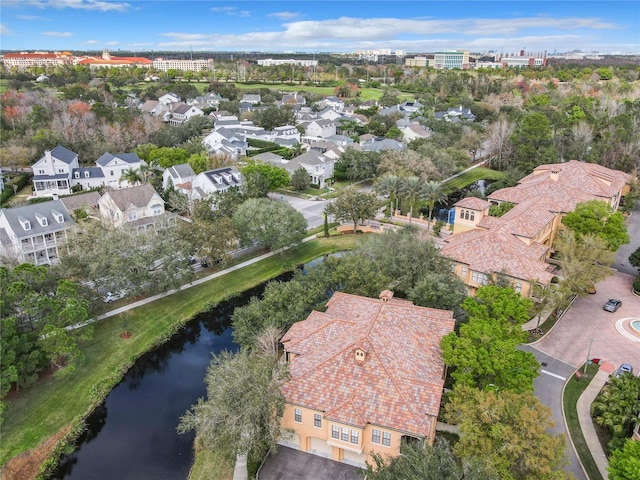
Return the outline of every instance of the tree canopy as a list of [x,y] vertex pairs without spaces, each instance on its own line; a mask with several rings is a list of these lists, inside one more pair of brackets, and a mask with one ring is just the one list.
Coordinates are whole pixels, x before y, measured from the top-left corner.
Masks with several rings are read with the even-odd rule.
[[349,221],[353,223],[355,233],[358,223],[368,219],[374,218],[377,211],[378,203],[376,196],[366,192],[361,191],[354,187],[348,187],[339,191],[336,199],[325,207],[325,214],[334,216],[338,222]]
[[635,480],[640,478],[640,442],[628,438],[624,443],[623,448],[615,450],[609,459],[608,471],[610,480]]
[[620,245],[628,243],[630,240],[624,224],[624,218],[620,212],[614,212],[612,208],[605,202],[597,200],[593,200],[586,202],[582,202],[577,205],[574,211],[566,214],[562,221],[562,223],[575,232],[579,237],[584,234],[591,233],[603,239],[607,244],[609,249],[614,252],[617,251]]
[[531,392],[519,393],[508,391],[484,391],[466,387],[456,387],[452,393],[451,400],[445,407],[445,417],[449,423],[457,424],[460,430],[460,439],[453,448],[454,455],[462,459],[481,457],[486,459],[501,479],[518,480],[535,479],[569,479],[571,475],[561,470],[566,461],[564,457],[565,443],[563,434],[550,434],[554,426],[550,409],[542,404]]

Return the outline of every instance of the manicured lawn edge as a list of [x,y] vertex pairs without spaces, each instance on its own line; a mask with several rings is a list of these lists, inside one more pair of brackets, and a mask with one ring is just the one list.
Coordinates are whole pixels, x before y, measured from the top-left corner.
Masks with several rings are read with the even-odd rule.
[[[565,383],[562,396],[565,421],[573,447],[577,454],[584,470],[590,480],[603,480],[603,479],[587,445],[580,427],[577,411],[577,401],[597,372],[599,368],[597,364],[587,365],[587,373],[577,382],[575,374]],[[579,368],[580,373],[584,372],[584,365]]]
[[[86,361],[73,372],[62,378],[48,377],[34,386],[7,400],[8,410],[2,429],[2,444],[0,448],[0,465],[6,465],[10,459],[30,449],[34,449],[58,432],[73,425],[72,434],[66,437],[65,441],[71,441],[82,431],[79,427],[96,406],[100,405],[108,394],[140,356],[165,342],[191,318],[221,301],[233,297],[298,265],[307,262],[324,254],[352,249],[360,236],[340,236],[313,240],[216,279],[173,294],[127,312],[127,327],[133,334],[130,339],[119,338],[122,331],[122,315],[111,317],[95,324],[93,338],[81,347]],[[57,463],[57,454],[54,461],[48,459],[43,466]],[[54,451],[66,446],[65,442]]]

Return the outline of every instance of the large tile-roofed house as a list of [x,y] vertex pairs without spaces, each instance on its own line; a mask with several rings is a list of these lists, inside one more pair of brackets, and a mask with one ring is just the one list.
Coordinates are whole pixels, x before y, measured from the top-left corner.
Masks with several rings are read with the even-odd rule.
[[[573,211],[578,203],[593,200],[602,200],[616,209],[622,196],[628,192],[631,179],[629,174],[593,164],[584,163],[573,160],[565,163],[542,165],[521,180],[517,186],[498,190],[490,195],[487,201],[475,198],[466,198],[456,203],[454,232],[440,252],[454,261],[456,272],[469,289],[470,293],[474,294],[478,286],[489,277],[500,272],[505,273],[516,290],[525,295],[531,294],[531,283],[547,285],[552,279],[546,262],[562,224],[562,217],[567,213]],[[490,204],[500,204],[504,202],[514,203],[514,207],[499,218],[488,216]]]
[[306,320],[294,324],[281,340],[292,378],[281,386],[286,403],[282,424],[295,432],[291,437],[283,438],[281,443],[305,451],[362,467],[374,450],[387,458],[399,455],[402,438],[411,437],[433,442],[446,370],[441,356],[440,339],[454,329],[453,312],[416,306],[405,300],[393,299],[393,292],[385,291],[376,299],[336,292],[329,301],[325,312],[313,311]]
[[55,262],[59,256],[59,249],[68,239],[70,231],[75,228],[75,222],[61,200],[53,200],[17,207],[0,209],[0,253],[9,258],[14,258],[21,263],[31,263],[37,265],[47,265]]

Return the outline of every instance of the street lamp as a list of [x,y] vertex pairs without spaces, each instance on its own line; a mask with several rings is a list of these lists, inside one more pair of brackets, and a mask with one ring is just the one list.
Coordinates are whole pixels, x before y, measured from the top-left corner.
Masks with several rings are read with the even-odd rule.
[[591,346],[592,346],[593,340],[591,337],[589,340],[589,346],[587,356],[587,361],[586,361],[583,373],[586,374],[587,368],[589,362]]

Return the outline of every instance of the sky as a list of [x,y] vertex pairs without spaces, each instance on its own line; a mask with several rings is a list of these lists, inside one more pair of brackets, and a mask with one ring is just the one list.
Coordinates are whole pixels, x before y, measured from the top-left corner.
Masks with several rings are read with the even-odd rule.
[[27,51],[37,50],[126,51],[149,57],[155,51],[194,51],[329,52],[387,49],[416,53],[458,49],[482,53],[490,51],[512,53],[521,51],[558,53],[572,51],[632,54],[640,54],[640,4],[639,0],[499,1],[473,1],[309,0],[287,1],[188,0],[0,0],[0,49]]

